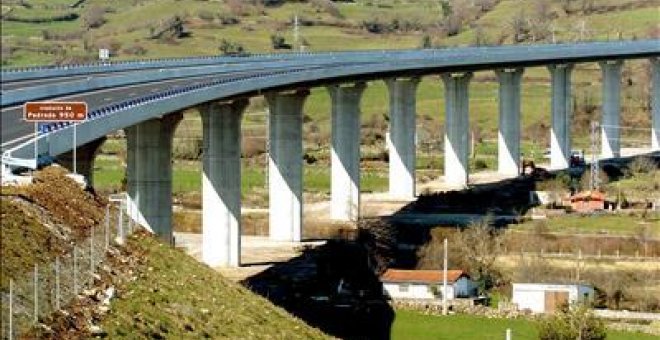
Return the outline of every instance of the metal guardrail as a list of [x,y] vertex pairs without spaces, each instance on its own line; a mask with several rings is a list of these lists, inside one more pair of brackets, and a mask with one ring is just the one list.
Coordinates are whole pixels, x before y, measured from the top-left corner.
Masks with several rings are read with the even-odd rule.
[[[79,126],[78,131],[84,126],[91,130],[80,134],[79,144],[83,144],[92,140],[109,131],[131,125],[150,118],[209,101],[275,88],[295,87],[307,83],[330,83],[358,79],[374,79],[395,76],[414,76],[428,73],[469,71],[512,67],[535,66],[557,63],[633,58],[655,57],[660,56],[660,45],[657,40],[618,43],[604,43],[569,45],[516,46],[448,50],[441,53],[436,50],[416,52],[415,57],[407,56],[405,60],[396,60],[380,59],[364,65],[342,65],[339,52],[334,58],[341,62],[337,65],[308,69],[291,69],[276,71],[261,69],[254,70],[255,74],[227,79],[218,80],[187,86],[113,104],[90,112],[90,120]],[[66,128],[71,124],[55,124],[43,129],[43,133],[47,134],[46,144],[39,150],[53,156],[69,150],[71,146],[69,140],[64,147],[64,140],[70,133]],[[28,141],[8,151],[3,157],[8,160],[13,157],[26,157],[31,149],[32,141]],[[95,124],[95,121],[127,110],[133,111],[131,115],[112,122],[103,119],[104,125]]]

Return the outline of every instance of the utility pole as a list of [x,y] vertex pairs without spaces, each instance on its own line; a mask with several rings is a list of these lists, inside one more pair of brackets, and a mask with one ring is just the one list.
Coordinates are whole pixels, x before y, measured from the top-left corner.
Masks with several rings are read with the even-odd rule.
[[444,249],[443,272],[443,291],[442,298],[443,296],[442,307],[442,311],[443,315],[447,315],[448,313],[447,298],[447,277],[448,255],[448,242],[446,237],[444,240]]

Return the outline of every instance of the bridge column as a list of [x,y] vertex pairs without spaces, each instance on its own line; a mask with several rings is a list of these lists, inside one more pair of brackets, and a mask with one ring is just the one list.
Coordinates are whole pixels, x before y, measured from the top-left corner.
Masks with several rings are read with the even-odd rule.
[[652,85],[650,97],[651,102],[652,138],[652,151],[660,151],[660,58],[652,58],[651,61]]
[[393,78],[385,81],[388,87],[390,104],[389,159],[389,192],[392,197],[410,199],[416,196],[415,168],[416,158],[415,138],[416,128],[416,92],[420,79],[416,78],[400,79]]
[[302,236],[302,190],[303,170],[302,166],[303,152],[302,136],[303,108],[305,100],[309,94],[308,90],[282,93],[268,93],[266,97],[270,110],[269,121],[269,199],[270,203],[269,218],[270,238],[275,240],[300,242]]
[[336,220],[349,221],[357,221],[359,216],[360,200],[360,102],[363,92],[366,87],[365,83],[358,83],[352,86],[345,86],[337,85],[328,87],[332,102],[332,148],[331,171],[332,175],[331,186],[331,218]]
[[444,173],[445,183],[464,186],[468,184],[469,159],[469,84],[472,77],[472,73],[467,73],[445,73],[441,75],[444,83],[445,91],[445,109],[446,113],[445,126],[445,135],[444,146],[445,150]]
[[202,261],[212,267],[219,266],[231,266],[236,267],[240,265],[241,245],[241,134],[240,130],[242,115],[249,102],[245,100],[237,100],[232,102],[207,104],[200,107],[203,127],[202,217]]
[[[105,141],[107,137],[103,137],[78,147],[76,151],[76,170],[78,174],[82,175],[86,178],[88,185],[93,187],[93,182],[94,164],[96,156],[100,149],[100,147]],[[69,151],[61,155],[57,156],[56,162],[70,171],[74,172],[74,160],[73,151]]]
[[620,90],[622,61],[605,61],[599,63],[602,70],[603,85],[602,100],[601,147],[601,157],[606,158],[620,157],[620,94]]
[[172,140],[175,129],[182,117],[182,113],[173,113],[157,119],[152,119],[132,126],[126,129],[127,139],[127,189],[129,197],[129,213],[133,219],[160,237],[164,242],[171,244],[173,240],[172,235],[172,167],[171,160]]
[[520,114],[520,105],[521,81],[524,69],[520,68],[514,69],[504,69],[495,71],[499,81],[499,122],[498,145],[498,173],[505,175],[518,175],[520,172],[520,127],[521,123]]
[[551,146],[551,169],[563,169],[568,167],[571,150],[570,128],[572,112],[571,97],[571,73],[574,66],[570,64],[548,65],[551,76],[552,90],[551,111],[552,109]]

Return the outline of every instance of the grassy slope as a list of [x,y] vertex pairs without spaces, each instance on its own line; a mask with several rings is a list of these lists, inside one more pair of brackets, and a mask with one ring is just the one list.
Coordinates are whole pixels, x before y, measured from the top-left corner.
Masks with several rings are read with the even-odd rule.
[[[114,270],[130,270],[127,276],[136,276],[136,280],[117,287],[118,297],[113,301],[110,314],[102,321],[103,329],[109,333],[110,338],[142,337],[153,338],[159,335],[174,339],[189,338],[215,338],[312,339],[326,338],[321,332],[311,328],[243,287],[228,281],[215,271],[182,252],[161,244],[150,236],[140,234],[131,238],[125,250],[140,257],[139,265],[127,268],[117,265]],[[9,278],[17,278],[37,264],[52,262],[55,256],[69,251],[70,240],[84,236],[86,229],[104,210],[96,200],[65,176],[61,168],[48,168],[37,173],[38,183],[24,187],[14,188],[3,187],[0,199],[2,237],[0,238],[2,290],[8,285]],[[44,208],[43,212],[39,212],[38,207]],[[45,177],[49,178],[48,182],[42,181]]]
[[274,306],[265,299],[252,293],[238,284],[232,283],[210,268],[200,263],[182,251],[165,246],[148,236],[140,235],[131,238],[127,247],[144,254],[146,261],[137,269],[140,278],[124,287],[120,287],[119,297],[111,303],[111,311],[102,322],[102,328],[108,332],[109,338],[140,337],[154,338],[158,335],[173,339],[230,338],[269,339],[318,339],[327,338],[321,332],[308,326],[279,308]]
[[[399,340],[413,339],[418,340],[431,339],[436,340],[447,339],[476,339],[482,340],[491,339],[503,339],[507,328],[512,330],[513,339],[537,339],[537,334],[533,322],[520,319],[494,319],[463,315],[458,315],[447,317],[424,315],[416,312],[397,310],[392,332],[392,340]],[[657,339],[655,336],[638,333],[627,333],[609,330],[607,340],[626,340],[630,339],[645,340]]]

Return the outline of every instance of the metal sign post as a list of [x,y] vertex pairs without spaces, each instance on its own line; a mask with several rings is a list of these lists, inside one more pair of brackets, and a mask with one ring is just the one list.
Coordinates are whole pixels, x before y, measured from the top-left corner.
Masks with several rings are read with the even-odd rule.
[[72,146],[73,158],[73,173],[77,175],[77,130],[76,132],[77,123],[73,123],[73,142]]

